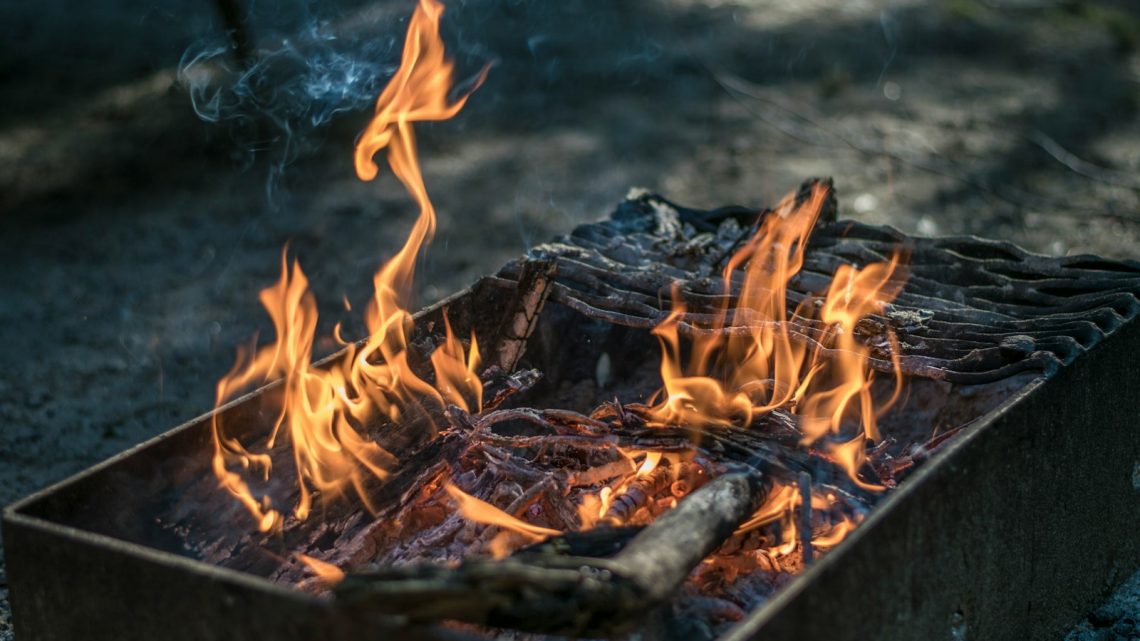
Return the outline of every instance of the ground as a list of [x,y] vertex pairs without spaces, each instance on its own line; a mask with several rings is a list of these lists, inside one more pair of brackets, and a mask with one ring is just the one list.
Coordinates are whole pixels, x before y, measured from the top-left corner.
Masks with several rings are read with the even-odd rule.
[[[696,207],[768,204],[809,176],[834,176],[843,215],[924,235],[974,233],[1013,241],[1037,252],[1136,258],[1140,250],[1140,10],[1126,2],[1025,0],[753,1],[644,0],[616,3],[483,1],[452,3],[445,32],[466,74],[493,60],[489,79],[455,121],[423,127],[420,142],[427,183],[441,216],[440,232],[419,266],[420,303],[448,294],[545,238],[606,214],[631,185],[644,186]],[[0,376],[0,504],[5,504],[210,409],[215,380],[229,368],[235,346],[268,325],[257,304],[257,291],[274,280],[286,242],[313,280],[325,330],[350,315],[341,301],[365,302],[372,272],[401,242],[415,211],[392,178],[360,183],[350,167],[353,138],[367,120],[367,104],[395,63],[409,2],[305,4],[252,19],[261,48],[275,53],[247,74],[224,73],[225,56],[183,66],[218,42],[218,23],[203,2],[118,0],[82,5],[55,1],[0,4],[0,341],[7,355]],[[1123,614],[1110,620],[1099,610],[1073,632],[1073,640],[1130,638],[1121,621],[1138,618],[1135,579],[1116,601]],[[0,639],[8,639],[5,585],[0,565]]]

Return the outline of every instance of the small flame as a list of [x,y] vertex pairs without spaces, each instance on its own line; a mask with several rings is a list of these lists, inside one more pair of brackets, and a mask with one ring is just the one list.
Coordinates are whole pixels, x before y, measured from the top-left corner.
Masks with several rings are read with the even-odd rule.
[[646,453],[644,462],[638,469],[636,473],[637,477],[642,478],[646,477],[656,469],[662,458],[662,452],[656,451],[650,451]]
[[345,577],[345,571],[336,566],[301,553],[296,553],[295,556],[301,561],[322,581],[330,585],[334,585],[342,581]]
[[828,532],[812,538],[812,544],[817,547],[824,548],[833,547],[839,543],[857,526],[857,522],[851,519],[845,519],[834,525]]
[[[250,385],[284,378],[283,401],[266,447],[272,448],[283,433],[290,443],[300,491],[293,515],[302,521],[311,513],[314,490],[330,496],[353,490],[370,510],[366,485],[368,478],[384,479],[397,460],[359,430],[377,420],[398,421],[428,402],[440,406],[451,403],[470,411],[481,409],[482,386],[476,371],[481,361],[474,333],[467,350],[446,321],[446,339],[430,354],[435,376],[435,386],[415,374],[408,361],[408,336],[414,321],[405,303],[411,292],[416,256],[435,231],[436,215],[425,188],[415,149],[413,122],[446,120],[456,114],[487,74],[484,67],[467,92],[451,102],[448,95],[453,83],[453,64],[447,60],[438,30],[443,5],[434,0],[421,0],[411,18],[399,69],[377,100],[374,116],[355,149],[357,176],[366,181],[376,177],[379,170],[372,157],[385,148],[390,168],[419,206],[420,213],[402,249],[379,269],[374,278],[375,293],[365,315],[369,335],[362,345],[347,344],[336,327],[333,338],[346,346],[346,357],[324,370],[311,365],[317,317],[316,303],[298,263],[289,264],[283,251],[280,281],[260,294],[261,301],[272,318],[276,336],[274,343],[239,355],[238,363],[217,385],[216,404],[220,406]],[[213,469],[222,486],[245,506],[263,532],[276,528],[283,520],[267,496],[256,497],[247,481],[236,469],[261,471],[266,479],[271,471],[269,455],[250,452],[238,439],[226,434],[215,413]]]
[[800,503],[800,495],[798,490],[795,486],[787,484],[776,484],[768,494],[760,508],[746,521],[737,528],[736,533],[740,534],[754,530],[776,521],[794,509]]
[[[672,312],[654,329],[662,348],[663,397],[651,412],[659,423],[692,427],[750,425],[754,416],[782,407],[796,414],[807,445],[825,436],[845,434],[848,422],[858,422],[859,434],[837,445],[828,445],[829,452],[855,480],[865,439],[878,439],[876,419],[898,395],[876,408],[871,392],[873,373],[868,364],[870,349],[855,339],[855,323],[891,301],[901,288],[900,257],[896,254],[889,262],[872,264],[860,269],[845,264],[838,268],[818,314],[809,296],[789,314],[786,301],[789,281],[802,269],[807,241],[829,192],[818,183],[800,205],[790,194],[769,214],[756,234],[728,262],[723,275],[725,291],[732,291],[734,271],[744,270],[736,311],[730,312],[725,306],[716,310],[710,323],[695,330],[687,360],[681,350],[680,332],[688,311],[679,289],[674,288]],[[797,325],[803,327],[814,317],[826,327],[813,348],[793,333]],[[901,371],[895,358],[896,381],[901,384]],[[892,334],[887,338],[893,348],[897,346]]]
[[[488,503],[466,493],[450,482],[446,482],[443,488],[456,503],[461,516],[468,520],[487,525],[496,526],[521,535],[535,542],[542,541],[549,537],[561,535],[561,531],[534,525],[521,520]],[[499,557],[503,555],[504,550],[498,546],[493,546],[494,556]]]

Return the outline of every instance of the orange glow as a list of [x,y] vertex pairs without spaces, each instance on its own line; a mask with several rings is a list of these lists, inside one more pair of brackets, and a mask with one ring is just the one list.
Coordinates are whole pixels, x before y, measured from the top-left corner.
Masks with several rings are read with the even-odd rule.
[[831,528],[826,534],[812,538],[812,545],[823,548],[832,547],[839,543],[856,527],[857,523],[851,520],[843,520]]
[[[870,349],[855,339],[855,323],[891,302],[901,288],[903,274],[897,254],[888,262],[868,265],[862,269],[840,264],[819,310],[808,296],[790,314],[787,305],[788,282],[801,270],[807,241],[829,192],[818,183],[801,205],[789,194],[766,218],[757,233],[728,262],[723,275],[726,292],[731,290],[733,272],[744,271],[735,310],[715,309],[710,322],[694,329],[686,360],[679,336],[688,308],[678,289],[674,289],[672,313],[654,329],[662,348],[661,374],[664,382],[662,399],[652,408],[652,417],[661,424],[693,427],[750,425],[754,416],[782,407],[796,415],[807,445],[827,436],[839,436],[844,442],[826,448],[855,480],[864,440],[878,438],[876,419],[896,397],[876,408],[870,391],[874,375],[868,364]],[[815,331],[815,346],[793,332],[810,332],[812,319],[823,332]],[[852,440],[850,423],[859,427]],[[893,348],[897,345],[892,334],[887,338]],[[893,363],[901,384],[897,359]]]
[[[446,120],[460,111],[471,92],[450,99],[454,71],[438,33],[443,6],[435,0],[420,0],[409,24],[400,67],[377,100],[374,114],[355,148],[355,170],[361,180],[374,180],[380,172],[374,156],[384,150],[390,169],[420,209],[402,248],[373,275],[374,294],[364,313],[368,336],[358,343],[344,339],[338,323],[332,337],[344,347],[344,356],[325,368],[312,365],[318,316],[316,301],[302,268],[282,253],[280,279],[259,296],[273,323],[275,341],[258,349],[239,352],[238,364],[216,384],[217,407],[252,386],[280,379],[280,404],[264,447],[255,448],[222,426],[219,412],[213,415],[213,470],[221,486],[245,507],[262,533],[281,529],[287,518],[308,519],[318,500],[352,494],[375,514],[369,498],[374,484],[385,480],[399,462],[366,432],[395,423],[416,424],[433,431],[430,414],[451,404],[473,413],[483,408],[478,337],[457,336],[445,311],[442,316],[444,337],[428,354],[413,356],[408,347],[415,320],[408,310],[418,255],[436,232],[436,216],[417,159],[413,123]],[[804,446],[831,459],[864,489],[882,489],[858,478],[866,456],[865,444],[879,438],[877,420],[896,399],[902,382],[895,336],[886,330],[897,384],[894,396],[880,403],[872,395],[871,349],[855,337],[857,324],[895,298],[905,276],[899,256],[860,268],[839,264],[826,292],[788,309],[789,282],[802,270],[807,241],[828,195],[818,184],[803,202],[786,196],[742,248],[731,256],[722,275],[726,292],[738,292],[718,308],[691,310],[679,287],[674,288],[670,314],[653,330],[660,342],[663,389],[649,413],[653,426],[747,428],[759,415],[779,409],[795,415]],[[583,472],[578,512],[580,528],[619,523],[610,510],[639,525],[687,494],[692,477],[681,465],[693,453],[619,450],[622,458]],[[501,529],[488,545],[493,556],[503,556],[520,540],[535,542],[561,534],[558,530],[530,524],[447,483],[443,487],[464,519]],[[760,508],[737,532],[745,532],[779,521],[781,539],[772,549],[784,555],[797,546],[795,511],[808,498],[813,508],[829,511],[833,501],[816,493],[805,499],[797,486],[776,483]],[[277,506],[262,487],[273,472],[270,450],[288,447],[298,487],[296,505]],[[845,519],[816,534],[816,545],[830,548],[858,524]],[[316,576],[331,584],[343,579],[344,571],[327,563],[297,555]],[[668,481],[669,495],[637,504],[633,490]],[[411,368],[425,358],[431,363],[432,377]],[[484,81],[485,68],[470,85],[472,91]]]
[[[361,432],[362,427],[421,416],[424,403],[454,404],[472,411],[480,409],[482,388],[477,372],[480,360],[474,334],[467,350],[445,321],[446,338],[429,356],[434,370],[434,385],[420,378],[408,364],[408,333],[414,321],[405,304],[411,292],[416,257],[435,231],[436,215],[425,188],[415,150],[412,122],[446,120],[460,111],[470,92],[449,103],[454,71],[437,31],[443,6],[434,0],[421,0],[411,19],[399,69],[377,100],[375,114],[355,149],[356,174],[365,181],[375,178],[379,171],[372,157],[385,148],[390,167],[419,207],[419,215],[401,249],[374,276],[375,293],[366,313],[367,339],[361,344],[350,344],[341,337],[339,324],[334,330],[334,338],[346,347],[346,357],[324,370],[311,366],[317,317],[316,301],[298,264],[289,265],[283,252],[280,281],[259,296],[274,323],[275,342],[251,353],[239,353],[238,365],[217,384],[216,404],[220,406],[251,385],[283,378],[283,400],[266,446],[270,450],[283,435],[291,447],[300,493],[293,515],[306,520],[312,509],[314,491],[330,497],[353,491],[369,509],[367,480],[384,479],[396,462],[394,457]],[[283,518],[267,496],[256,497],[242,471],[257,471],[267,478],[271,471],[269,454],[251,452],[237,438],[226,434],[215,413],[213,469],[222,486],[248,509],[263,532],[279,527]],[[485,68],[470,86],[477,89],[487,72]]]
[[558,530],[532,525],[513,516],[488,503],[466,493],[448,481],[444,486],[445,491],[456,503],[460,513],[464,518],[475,522],[499,527],[522,535],[536,542],[563,533]]
[[343,580],[345,576],[345,572],[336,566],[301,553],[296,553],[296,557],[301,561],[320,579],[329,585],[333,585]]
[[770,491],[763,504],[753,515],[750,519],[739,526],[736,531],[737,534],[744,533],[774,522],[791,512],[800,503],[800,496],[798,491],[794,486],[777,484]]
[[646,453],[646,457],[643,463],[638,469],[636,473],[637,477],[646,477],[656,469],[662,458],[662,452],[650,451]]

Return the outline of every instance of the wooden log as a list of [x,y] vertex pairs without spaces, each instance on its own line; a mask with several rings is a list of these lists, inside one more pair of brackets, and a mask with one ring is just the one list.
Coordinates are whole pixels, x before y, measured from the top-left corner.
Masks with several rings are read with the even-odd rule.
[[668,598],[683,581],[690,571],[732,534],[738,525],[752,514],[758,497],[766,496],[768,487],[761,475],[755,473],[733,472],[719,477],[686,498],[675,509],[668,511],[634,538],[615,559],[623,574],[643,592],[640,605],[647,608]]
[[679,505],[636,534],[612,559],[537,553],[533,550],[498,562],[472,560],[453,568],[425,564],[379,568],[350,573],[335,589],[336,598],[347,605],[403,617],[414,622],[454,620],[541,633],[583,636],[616,634],[630,629],[648,612],[672,596],[691,571],[744,521],[767,494],[769,483],[756,468],[724,474],[688,496]]

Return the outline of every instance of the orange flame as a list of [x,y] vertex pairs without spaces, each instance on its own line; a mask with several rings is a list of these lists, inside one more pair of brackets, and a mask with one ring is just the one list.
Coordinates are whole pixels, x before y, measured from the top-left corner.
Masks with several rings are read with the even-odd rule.
[[[461,516],[470,521],[499,527],[506,531],[518,534],[533,542],[538,542],[563,533],[558,530],[534,525],[521,520],[488,503],[466,493],[450,482],[446,482],[443,488],[456,503]],[[494,557],[499,558],[505,556],[509,549],[502,538],[492,539],[490,548]]]
[[[878,438],[876,419],[896,397],[876,408],[870,391],[874,375],[868,364],[870,349],[855,339],[855,323],[892,300],[901,288],[900,256],[859,269],[841,264],[817,314],[809,296],[789,314],[786,301],[789,281],[802,269],[807,240],[828,194],[826,187],[817,184],[800,205],[790,194],[769,214],[756,234],[728,262],[723,275],[725,291],[732,291],[734,272],[744,270],[736,311],[721,305],[707,324],[694,329],[687,360],[683,358],[679,333],[687,319],[687,307],[678,289],[674,288],[672,313],[654,329],[662,347],[663,397],[651,412],[656,422],[697,428],[712,425],[748,426],[755,415],[784,407],[798,416],[805,443],[812,444],[824,436],[843,434],[849,421],[857,421],[861,429],[854,439],[829,447],[830,453],[858,483],[856,472],[862,460],[864,438]],[[795,332],[810,332],[809,322],[813,317],[823,324],[823,335],[816,335],[814,349]],[[893,364],[901,384],[901,373],[896,359]]]
[[[394,422],[419,409],[424,402],[456,404],[472,412],[481,408],[482,387],[476,372],[480,361],[474,333],[467,351],[445,318],[446,340],[431,354],[436,386],[420,378],[409,365],[407,333],[414,323],[405,303],[410,293],[417,254],[434,233],[437,219],[425,187],[415,151],[413,122],[449,119],[461,109],[471,91],[481,84],[488,70],[484,68],[464,95],[449,103],[453,72],[438,32],[443,6],[435,0],[421,0],[411,19],[399,69],[377,100],[375,114],[355,149],[356,174],[365,181],[375,178],[379,170],[371,157],[384,148],[392,170],[419,206],[419,216],[401,250],[381,267],[374,278],[375,293],[365,315],[369,335],[362,345],[346,344],[346,357],[324,370],[311,365],[317,317],[316,303],[299,264],[289,266],[283,253],[281,277],[277,284],[263,291],[260,298],[275,324],[276,342],[248,355],[241,354],[233,370],[218,382],[216,400],[218,407],[249,385],[283,377],[283,401],[266,447],[272,448],[283,432],[290,442],[300,493],[293,515],[304,520],[311,512],[314,490],[333,496],[352,489],[369,508],[366,483],[369,478],[385,479],[396,459],[359,430],[379,418]],[[282,523],[268,496],[256,497],[247,481],[234,468],[261,470],[267,479],[271,469],[269,455],[250,452],[238,439],[226,434],[215,415],[213,469],[222,486],[245,506],[265,532]],[[333,334],[341,343],[339,324]]]
[[296,553],[295,556],[303,563],[322,581],[330,585],[334,585],[345,579],[345,572],[337,566],[301,553]]

